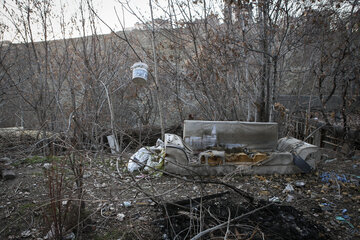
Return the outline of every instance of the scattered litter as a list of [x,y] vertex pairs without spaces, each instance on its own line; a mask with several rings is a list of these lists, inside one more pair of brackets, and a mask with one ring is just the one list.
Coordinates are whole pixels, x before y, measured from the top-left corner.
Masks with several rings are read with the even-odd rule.
[[328,203],[320,203],[319,205],[322,211],[332,211],[333,209],[333,205]]
[[136,175],[135,178],[138,179],[142,179],[147,177],[147,175],[143,174],[138,174],[140,175]]
[[339,200],[343,199],[342,198],[342,195],[338,194],[339,195],[335,195],[334,198],[334,199]]
[[350,220],[351,219],[349,215],[346,215],[347,211],[347,209],[343,209],[342,212],[342,216],[345,220],[346,219]]
[[297,187],[304,187],[306,183],[303,181],[297,181],[293,184]]
[[72,232],[68,234],[63,237],[63,240],[72,240],[76,238],[75,234]]
[[140,168],[144,166],[148,159],[151,158],[151,152],[144,147],[140,149],[137,152],[131,156],[128,165],[128,170],[129,172],[133,172],[140,169]]
[[341,222],[345,222],[346,223],[352,228],[354,228],[354,226],[347,220],[343,217],[341,216],[336,216],[336,218],[335,219]]
[[107,184],[105,183],[100,184],[100,183],[95,182],[94,185],[96,188],[106,188],[107,186]]
[[83,176],[83,178],[89,178],[91,175],[91,173],[89,172],[85,172]]
[[280,199],[277,197],[275,196],[271,198],[270,197],[269,202],[280,202]]
[[148,201],[150,205],[151,206],[157,205],[156,204],[156,203],[150,199]]
[[332,158],[334,159],[329,159],[325,161],[325,164],[331,163],[332,162],[337,161],[337,158]]
[[346,178],[345,174],[337,174],[333,172],[323,172],[320,176],[322,182],[328,183],[329,182],[332,180],[344,182],[345,184],[345,182],[349,182],[350,181]]
[[123,206],[127,208],[127,207],[131,207],[132,205],[130,201],[124,201],[123,204]]
[[285,188],[282,192],[284,193],[293,192],[294,190],[293,186],[289,183],[288,183]]
[[156,146],[150,147],[144,147],[140,149],[134,154],[131,156],[127,167],[129,172],[133,172],[142,169],[143,167],[145,171],[151,171],[154,169],[161,169],[163,166],[165,154],[164,144],[162,140],[158,139],[156,143]]
[[117,213],[116,219],[119,221],[123,221],[125,217],[125,214],[121,213],[119,213],[118,215]]
[[343,182],[349,182],[346,178],[344,174],[342,174],[342,176],[337,175],[337,180],[339,180]]
[[21,236],[24,238],[30,237],[31,235],[31,231],[30,230],[26,230],[22,232],[21,231]]
[[294,196],[289,194],[288,196],[287,194],[286,202],[293,202],[295,198]]
[[52,164],[50,163],[44,163],[43,168],[47,169],[45,170],[50,170],[50,169],[52,166]]

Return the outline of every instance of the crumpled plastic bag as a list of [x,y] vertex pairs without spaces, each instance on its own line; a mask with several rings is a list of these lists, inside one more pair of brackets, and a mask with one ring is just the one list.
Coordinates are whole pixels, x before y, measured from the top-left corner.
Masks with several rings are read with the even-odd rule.
[[144,168],[144,170],[149,172],[155,169],[160,169],[163,167],[165,154],[164,144],[162,140],[158,139],[156,143],[156,146],[150,147],[143,147],[136,152],[136,153],[131,156],[127,167],[129,172],[133,172],[141,169]]
[[157,141],[155,147],[157,147],[164,148],[165,146],[164,147],[164,143],[161,139],[157,139]]
[[149,158],[152,158],[151,152],[147,149],[144,147],[143,147],[136,152],[136,153],[131,156],[127,166],[129,172],[133,172],[141,169],[147,162]]
[[290,193],[294,191],[294,190],[293,186],[289,183],[288,183],[282,192],[285,193],[289,193],[290,191]]
[[[155,169],[159,169],[163,168],[164,164],[165,153],[165,149],[163,149],[157,154],[153,154],[151,158],[149,158],[147,162],[145,167],[144,168],[145,171],[150,172],[157,170]],[[161,172],[158,172],[159,175],[161,175]]]

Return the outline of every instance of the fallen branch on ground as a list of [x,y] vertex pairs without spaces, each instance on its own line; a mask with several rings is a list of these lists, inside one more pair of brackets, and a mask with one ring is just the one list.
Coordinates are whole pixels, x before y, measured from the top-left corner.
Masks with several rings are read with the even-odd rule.
[[222,228],[226,226],[231,222],[236,221],[247,216],[252,214],[258,211],[268,207],[272,205],[273,205],[273,202],[262,207],[255,209],[254,210],[249,212],[245,214],[243,214],[228,221],[213,227],[203,231],[199,233],[190,240],[196,240],[211,232]]

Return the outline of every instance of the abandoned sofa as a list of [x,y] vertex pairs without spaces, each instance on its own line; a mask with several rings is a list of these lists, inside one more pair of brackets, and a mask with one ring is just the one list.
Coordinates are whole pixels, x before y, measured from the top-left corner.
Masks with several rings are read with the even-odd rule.
[[184,175],[199,175],[204,176],[225,175],[234,173],[247,175],[252,174],[289,174],[305,172],[309,172],[316,168],[316,164],[318,147],[294,138],[282,138],[278,140],[278,127],[277,123],[244,122],[236,121],[206,121],[186,120],[184,124],[183,138],[173,134],[165,134],[165,170],[169,172]]

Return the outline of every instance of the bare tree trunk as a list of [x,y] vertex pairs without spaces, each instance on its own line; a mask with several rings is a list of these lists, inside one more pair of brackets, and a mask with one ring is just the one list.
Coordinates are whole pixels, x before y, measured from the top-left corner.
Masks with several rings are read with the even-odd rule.
[[149,0],[150,12],[151,12],[152,28],[152,45],[153,55],[154,65],[156,92],[156,96],[159,114],[161,131],[161,138],[164,140],[165,131],[164,126],[164,122],[162,108],[160,99],[161,95],[161,93],[159,89],[158,72],[156,45],[155,44],[155,28],[153,15],[152,0]]
[[268,44],[268,38],[267,40],[268,32],[268,5],[267,1],[262,1],[262,5],[259,5],[261,15],[262,27],[262,34],[261,38],[262,46],[262,66],[261,70],[260,89],[260,97],[258,103],[258,110],[259,120],[263,122],[268,121],[268,109],[267,111],[268,106],[269,92],[269,67]]
[[278,74],[277,67],[278,62],[277,57],[278,56],[274,56],[273,59],[273,77],[272,88],[271,99],[270,106],[269,121],[272,122],[274,121],[274,110],[275,96],[277,92],[276,86]]

